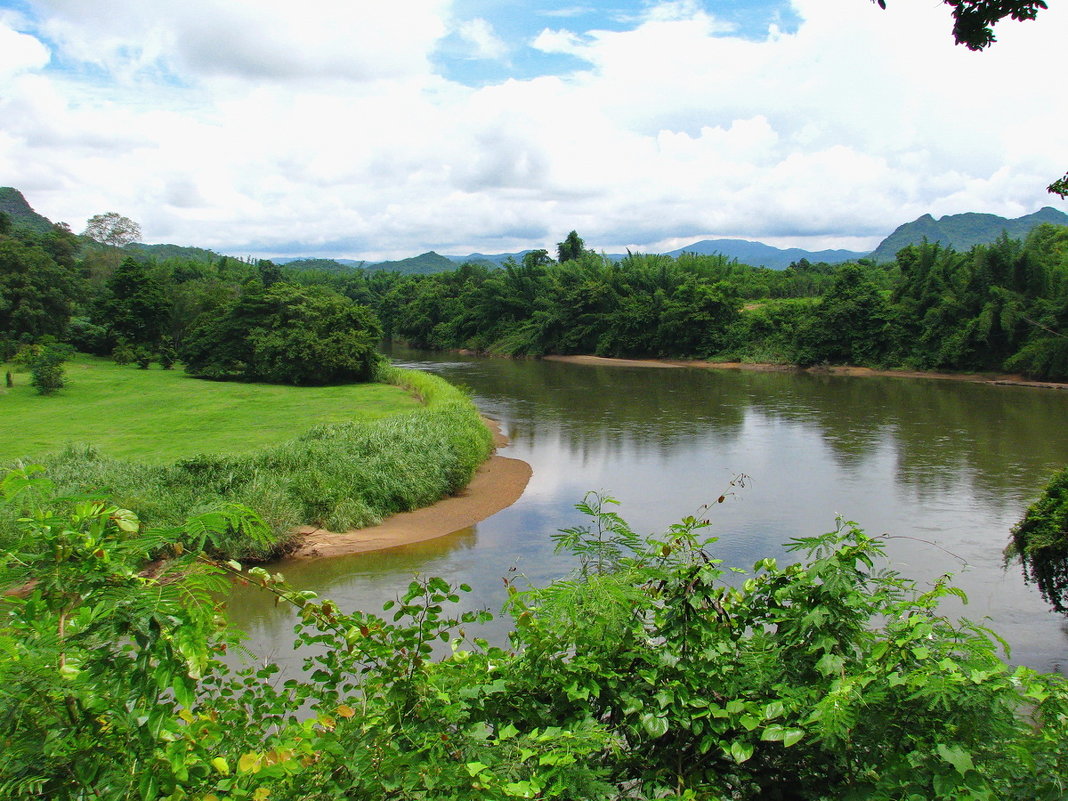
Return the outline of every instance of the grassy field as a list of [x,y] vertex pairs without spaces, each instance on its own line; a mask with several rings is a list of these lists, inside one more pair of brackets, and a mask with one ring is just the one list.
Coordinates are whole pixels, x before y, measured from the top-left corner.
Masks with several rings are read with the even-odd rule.
[[[368,421],[420,408],[419,402],[401,387],[382,384],[306,387],[205,381],[189,377],[180,369],[165,371],[154,365],[149,371],[115,364],[109,360],[81,355],[65,365],[68,385],[54,396],[39,396],[30,384],[29,372],[13,373],[14,387],[0,386],[0,467],[24,458],[36,459],[72,444],[91,444],[107,457],[164,463],[200,454],[240,455],[290,439],[319,424]],[[13,369],[5,364],[0,371]]]
[[[380,383],[320,388],[300,388],[200,381],[179,372],[118,367],[104,360],[80,358],[68,366],[70,385],[52,398],[36,395],[26,374],[17,374],[15,387],[0,389],[0,468],[23,456],[43,466],[61,495],[91,495],[135,511],[147,527],[175,527],[192,515],[237,503],[257,511],[271,530],[270,538],[253,541],[240,532],[229,532],[212,543],[212,551],[228,557],[259,561],[283,554],[296,543],[295,527],[305,523],[339,532],[371,525],[392,514],[426,506],[463,488],[492,450],[492,438],[470,398],[438,376],[383,366]],[[0,548],[16,528],[17,506],[0,504]]]

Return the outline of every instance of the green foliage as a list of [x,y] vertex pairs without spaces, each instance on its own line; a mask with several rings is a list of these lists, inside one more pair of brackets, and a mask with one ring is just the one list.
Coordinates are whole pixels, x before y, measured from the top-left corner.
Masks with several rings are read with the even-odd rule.
[[[135,513],[89,498],[56,498],[37,467],[7,473],[0,485],[3,502],[20,512],[14,542],[6,548],[0,571],[0,588],[17,590],[0,601],[0,763],[0,792],[7,798],[156,798],[152,784],[170,778],[164,754],[184,734],[180,710],[193,704],[201,678],[210,670],[215,648],[232,639],[221,630],[212,594],[224,589],[219,571],[203,564],[193,555],[176,556],[154,571],[141,571],[142,564],[170,545],[168,537],[142,530]],[[235,515],[249,526],[261,525],[246,513]],[[210,519],[196,521],[208,532],[213,531]]]
[[266,288],[260,284],[247,286],[240,299],[210,315],[204,315],[187,336],[181,347],[181,356],[188,372],[199,377],[303,385],[327,384],[371,380],[378,360],[376,348],[381,335],[380,325],[369,310],[332,291],[319,287],[309,289],[279,281]]
[[107,281],[107,292],[98,303],[92,320],[109,331],[110,336],[123,340],[133,345],[155,347],[162,335],[168,303],[162,283],[144,265],[131,257],[126,257]]
[[121,247],[127,244],[135,242],[142,236],[141,226],[129,218],[114,212],[105,212],[91,217],[87,222],[87,226],[83,235],[101,244],[116,247]]
[[563,241],[557,244],[557,258],[560,263],[579,259],[585,251],[584,241],[578,235],[576,231],[572,230]]
[[143,346],[134,350],[134,359],[139,369],[148,369],[153,361],[153,354],[151,350]]
[[[880,565],[883,545],[846,522],[828,534],[791,543],[803,560],[784,567],[764,558],[748,573],[725,569],[713,556],[702,518],[686,517],[662,536],[643,541],[599,495],[583,501],[591,523],[562,533],[557,544],[580,555],[575,575],[543,588],[509,591],[514,626],[507,651],[478,636],[490,613],[463,609],[465,587],[436,578],[416,579],[378,614],[347,612],[307,591],[294,592],[267,570],[220,563],[213,569],[183,553],[161,579],[138,571],[140,561],[168,547],[174,534],[142,535],[135,515],[100,501],[57,501],[39,475],[21,470],[0,483],[6,501],[24,510],[19,544],[6,550],[2,587],[36,576],[39,583],[0,603],[0,738],[0,790],[13,799],[41,797],[300,799],[753,799],[1058,799],[1068,790],[1068,688],[1062,678],[1007,667],[997,658],[998,638],[980,626],[939,615],[939,599],[961,593],[944,580],[926,592]],[[233,673],[211,658],[229,638],[219,631],[207,590],[221,569],[300,609],[295,645],[309,648],[304,673],[279,683],[275,665]],[[182,528],[209,536],[234,522],[227,515]]]
[[35,339],[45,335],[63,336],[82,291],[81,281],[70,265],[57,262],[40,241],[24,240],[0,235],[0,336],[15,339],[27,336]]
[[162,369],[168,370],[172,369],[177,359],[177,353],[174,348],[168,345],[164,345],[160,349],[158,356],[158,360]]
[[124,340],[120,340],[113,349],[112,354],[112,359],[116,365],[124,366],[133,362],[136,357],[136,351],[131,345]]
[[1025,578],[1037,585],[1044,599],[1058,612],[1068,613],[1068,466],[1054,475],[1038,500],[1030,506],[1024,516],[1013,528],[1013,541],[1006,553],[1006,559],[1018,558],[1022,562]]
[[54,393],[65,386],[65,376],[62,364],[70,356],[69,347],[51,344],[32,346],[32,354],[27,361],[31,372],[31,383],[38,393],[44,395],[49,395]]
[[1059,195],[1062,199],[1068,197],[1068,172],[1061,178],[1051,183],[1047,189],[1049,193]]
[[796,349],[794,359],[798,364],[808,365],[820,362],[858,364],[880,364],[885,357],[890,343],[888,332],[889,308],[878,288],[859,265],[848,264],[836,270],[834,283],[796,333]]
[[[965,45],[969,50],[982,50],[996,41],[992,27],[1008,16],[1018,21],[1035,19],[1039,10],[1045,10],[1047,6],[1045,0],[942,0],[945,4],[951,6],[954,19],[953,32],[956,43]],[[874,0],[881,8],[886,9],[886,0]]]

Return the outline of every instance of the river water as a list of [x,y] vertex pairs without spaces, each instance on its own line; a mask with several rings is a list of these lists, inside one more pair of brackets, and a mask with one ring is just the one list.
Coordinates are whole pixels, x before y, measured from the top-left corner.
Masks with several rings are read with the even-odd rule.
[[[384,552],[277,565],[292,585],[335,599],[342,608],[375,611],[403,590],[414,575],[439,575],[474,588],[465,603],[498,611],[505,596],[502,577],[541,584],[568,573],[571,558],[554,553],[551,533],[585,522],[574,506],[592,489],[621,501],[616,509],[638,533],[653,533],[715,501],[743,473],[747,479],[709,512],[714,555],[729,565],[748,568],[765,555],[786,559],[785,541],[833,530],[837,516],[854,521],[871,535],[886,534],[891,567],[927,586],[947,571],[969,596],[969,605],[947,604],[945,609],[991,626],[1013,646],[1009,661],[1048,671],[1068,672],[1068,618],[1050,612],[1035,588],[1025,585],[1018,565],[1002,568],[1002,553],[1012,527],[1054,472],[1068,462],[1068,392],[896,377],[844,377],[798,372],[754,372],[583,365],[539,360],[519,361],[394,350],[398,364],[429,370],[469,389],[483,413],[500,421],[512,443],[501,454],[527,461],[534,469],[530,484],[518,503],[483,522],[440,539]],[[230,600],[230,619],[249,634],[248,647],[255,659],[271,659],[295,670],[301,658],[290,650],[294,615],[259,592],[237,589]],[[503,637],[503,621],[491,633]]]

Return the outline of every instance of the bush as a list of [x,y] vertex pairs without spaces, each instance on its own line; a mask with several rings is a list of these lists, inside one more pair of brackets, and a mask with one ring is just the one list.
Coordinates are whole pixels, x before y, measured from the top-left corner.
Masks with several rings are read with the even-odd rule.
[[[31,471],[16,471],[0,482],[8,506],[17,506],[18,534],[0,562],[0,591],[37,578],[21,597],[0,596],[0,791],[8,798],[230,798],[314,801],[353,799],[681,799],[719,801],[858,799],[1062,799],[1068,774],[1068,686],[1062,677],[1006,667],[997,656],[997,636],[978,626],[939,615],[940,599],[962,593],[943,581],[927,592],[882,566],[882,543],[845,522],[828,534],[792,542],[801,560],[784,567],[763,558],[744,579],[712,557],[714,540],[701,537],[706,521],[686,517],[658,538],[639,538],[604,498],[591,494],[581,506],[590,523],[557,534],[557,543],[579,559],[574,575],[543,588],[510,592],[511,633],[507,651],[479,637],[489,612],[460,611],[461,596],[471,589],[436,578],[417,579],[379,614],[344,611],[308,591],[294,592],[264,569],[207,564],[189,551],[256,520],[238,508],[201,515],[180,527],[187,549],[158,575],[140,576],[140,564],[173,544],[176,531],[142,532],[133,512],[102,502],[63,502]],[[236,574],[300,609],[296,640],[308,655],[303,673],[280,682],[273,664],[231,675],[213,656],[235,640],[214,623],[221,572]]]
[[131,345],[124,341],[120,341],[115,347],[112,352],[112,359],[118,365],[123,366],[132,363],[136,357],[135,351]]
[[1053,476],[1040,498],[1028,508],[1024,516],[1014,527],[1012,532],[1013,540],[1006,552],[1006,559],[1020,557],[1026,580],[1035,582],[1046,601],[1058,612],[1068,613],[1068,466]]
[[39,394],[46,395],[53,394],[65,385],[65,375],[62,363],[70,356],[70,346],[51,342],[22,346],[14,361],[28,367],[31,373],[31,383]]
[[319,287],[306,288],[278,281],[266,289],[258,286],[249,288],[245,295],[217,313],[203,318],[188,334],[182,344],[181,356],[190,374],[205,378],[305,385],[317,385],[372,380],[380,357],[376,349],[381,336],[380,324],[370,310],[335,292]]
[[134,359],[139,369],[143,369],[147,370],[150,366],[153,358],[153,354],[147,347],[141,346],[134,351]]

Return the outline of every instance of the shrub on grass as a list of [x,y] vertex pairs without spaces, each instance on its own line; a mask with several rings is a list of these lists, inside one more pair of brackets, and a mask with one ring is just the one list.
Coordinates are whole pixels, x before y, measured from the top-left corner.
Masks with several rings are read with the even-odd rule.
[[136,349],[134,359],[139,369],[147,370],[151,365],[153,358],[153,353],[146,347],[142,346]]
[[160,348],[158,356],[159,363],[162,369],[167,370],[172,369],[177,359],[175,348],[165,345]]
[[119,342],[112,351],[112,358],[115,364],[122,366],[127,365],[134,361],[135,357],[135,353],[132,347],[127,342]]
[[29,361],[29,366],[31,374],[31,383],[40,395],[49,395],[55,393],[65,385],[65,375],[63,363],[67,356],[66,351],[59,347],[46,345],[37,347]]

